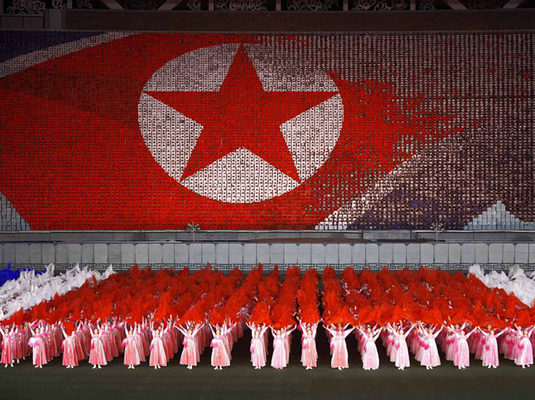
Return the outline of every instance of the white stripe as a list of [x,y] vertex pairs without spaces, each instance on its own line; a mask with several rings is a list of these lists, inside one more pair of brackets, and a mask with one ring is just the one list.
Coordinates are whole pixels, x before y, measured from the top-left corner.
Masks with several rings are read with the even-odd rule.
[[134,33],[106,33],[98,35],[52,46],[29,53],[10,59],[0,64],[0,78],[19,72],[34,65],[56,58],[70,54],[83,49],[93,47],[100,44],[132,35]]

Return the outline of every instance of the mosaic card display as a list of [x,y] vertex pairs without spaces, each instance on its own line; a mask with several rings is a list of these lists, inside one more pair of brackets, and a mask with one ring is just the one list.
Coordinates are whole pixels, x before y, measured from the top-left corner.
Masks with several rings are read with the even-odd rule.
[[502,209],[515,229],[532,229],[535,219],[534,184],[534,33],[305,34],[301,35],[250,34],[0,32],[0,194],[1,228],[49,230],[70,229],[184,229],[193,222],[203,229],[461,229],[467,226],[497,226],[491,211],[484,221],[480,216],[485,210]]

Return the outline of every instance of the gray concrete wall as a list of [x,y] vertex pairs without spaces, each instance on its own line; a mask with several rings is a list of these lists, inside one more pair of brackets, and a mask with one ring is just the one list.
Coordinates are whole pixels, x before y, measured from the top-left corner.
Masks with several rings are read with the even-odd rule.
[[393,267],[429,265],[455,269],[463,269],[476,262],[487,268],[503,269],[513,264],[518,264],[528,269],[535,269],[535,243],[387,243],[270,243],[224,242],[211,243],[201,242],[190,243],[166,242],[137,243],[0,243],[0,262],[4,264],[11,263],[18,266],[40,266],[50,262],[65,266],[77,263],[105,266],[109,263],[126,268],[134,264],[160,266],[201,266],[208,263],[218,266],[233,266],[250,267],[260,263],[267,265],[278,264],[282,266],[296,264],[304,266],[321,268],[329,265],[334,266],[380,267],[388,265]]

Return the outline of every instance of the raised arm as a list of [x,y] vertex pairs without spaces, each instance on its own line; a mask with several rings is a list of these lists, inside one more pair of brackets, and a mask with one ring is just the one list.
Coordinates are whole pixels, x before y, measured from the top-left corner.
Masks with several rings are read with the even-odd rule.
[[475,328],[467,334],[466,335],[467,340],[472,334],[473,333],[477,330],[477,327]]
[[407,338],[411,331],[414,329],[415,325],[413,325],[403,334],[404,338]]
[[441,331],[442,331],[443,327],[440,327],[442,328],[435,330],[437,331],[433,333],[432,337],[435,339],[437,338]]
[[343,333],[344,338],[345,338],[356,328],[352,327],[350,328],[345,330]]
[[197,324],[197,325],[194,330],[193,332],[193,336],[194,336],[203,328],[204,324]]

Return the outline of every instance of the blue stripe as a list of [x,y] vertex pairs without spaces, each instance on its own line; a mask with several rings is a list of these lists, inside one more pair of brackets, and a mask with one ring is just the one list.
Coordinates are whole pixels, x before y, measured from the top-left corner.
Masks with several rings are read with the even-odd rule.
[[102,32],[58,32],[36,31],[0,31],[0,63],[12,58],[38,50],[48,47],[100,34]]

